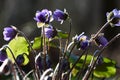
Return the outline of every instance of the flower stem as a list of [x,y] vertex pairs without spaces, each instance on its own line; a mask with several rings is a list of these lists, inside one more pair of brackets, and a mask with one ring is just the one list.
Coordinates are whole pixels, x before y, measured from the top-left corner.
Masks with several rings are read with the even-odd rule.
[[12,68],[13,78],[15,80],[17,80],[16,76],[17,78],[16,74],[16,71],[14,67],[14,64],[12,64]]
[[94,38],[95,40],[97,36],[106,28],[113,19],[112,17],[112,19],[106,22],[95,35],[96,36],[93,36],[90,40],[91,42]]
[[70,17],[69,19],[69,23],[70,23],[68,35],[68,38],[66,42],[64,53],[66,52],[67,48],[70,38],[71,31],[72,25],[72,21]]
[[88,53],[88,51],[85,55],[84,61],[82,67],[79,71],[77,76],[78,78],[77,79],[79,80],[81,76],[85,66]]
[[[36,54],[33,48],[32,49],[32,45],[26,35],[21,31],[17,29],[18,32],[24,37],[28,44],[30,49],[30,52],[31,50],[33,54],[31,55],[33,55],[32,58],[34,61],[35,59]],[[34,68],[35,66],[35,71],[37,71],[36,64],[35,64]],[[37,78],[37,75],[34,76]]]
[[84,50],[77,60],[73,65],[71,69],[69,70],[67,75],[65,79],[66,80],[68,80],[68,77],[70,73],[79,61],[82,56],[86,51],[87,50]]
[[21,68],[18,64],[12,51],[8,45],[4,46],[9,49],[7,50],[11,51],[10,52],[13,58],[16,65],[16,66],[21,74],[22,78],[23,78],[25,74],[23,72]]
[[96,65],[97,61],[98,63],[99,57],[100,57],[102,52],[114,41],[118,38],[120,37],[120,33],[117,35],[108,42],[106,46],[105,46],[98,52],[98,56],[97,56],[95,61],[94,62],[93,61],[91,65],[86,72],[86,73],[82,79],[83,80],[88,80],[89,77],[91,73]]
[[46,68],[46,44],[45,35],[45,31],[44,27],[45,29],[44,25],[42,28],[43,36],[43,48],[44,60],[44,71]]
[[32,49],[32,45],[29,40],[23,32],[19,30],[17,30],[25,39],[27,42],[32,52],[34,57],[35,57],[36,54],[33,48]]
[[33,72],[35,71],[33,70],[30,71],[24,76],[23,80],[26,80],[29,75]]
[[[76,43],[72,42],[67,46],[67,51],[69,51],[69,52],[67,59],[69,59],[70,56],[72,52],[76,45]],[[72,47],[71,49],[69,48]],[[71,50],[69,50],[69,49],[70,49]],[[65,58],[65,55],[64,56]]]

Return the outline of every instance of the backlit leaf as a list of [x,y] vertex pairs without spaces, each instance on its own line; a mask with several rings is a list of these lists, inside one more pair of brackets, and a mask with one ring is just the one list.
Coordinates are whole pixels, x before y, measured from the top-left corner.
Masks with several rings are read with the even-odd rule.
[[[13,53],[15,57],[16,59],[18,55],[25,53],[28,55],[29,55],[28,48],[28,44],[25,39],[24,37],[16,37],[16,38],[10,41],[9,44],[8,44]],[[5,50],[7,51],[8,58],[12,60],[13,64],[14,62],[13,56],[12,56],[10,51],[8,50],[10,49]],[[25,57],[25,60],[23,64],[24,65],[26,65],[29,61],[29,60],[25,55],[24,59]]]

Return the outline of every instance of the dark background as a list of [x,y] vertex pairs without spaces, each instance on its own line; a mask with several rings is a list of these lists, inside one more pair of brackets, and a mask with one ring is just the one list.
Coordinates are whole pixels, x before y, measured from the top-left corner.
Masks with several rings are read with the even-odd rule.
[[[17,28],[21,30],[31,39],[36,35],[39,35],[40,32],[39,31],[37,28],[36,23],[33,19],[37,10],[41,10],[46,8],[53,11],[56,9],[61,9],[62,11],[65,7],[67,11],[72,19],[72,24],[73,22],[72,29],[72,35],[79,34],[84,31],[90,38],[90,35],[96,33],[99,28],[106,22],[106,12],[110,12],[111,11],[115,8],[120,9],[120,0],[0,0],[0,46],[1,48],[3,44],[8,43],[4,41],[3,38],[2,31],[3,33],[3,28],[7,26],[12,25],[16,26]],[[120,39],[118,39],[105,51],[105,55],[114,59],[120,64],[119,60],[120,54]],[[116,34],[120,32],[120,27],[111,28],[110,25],[108,28],[104,30],[105,34],[105,35],[107,38],[109,40],[116,35]],[[67,31],[69,28],[67,22],[66,22],[62,25],[58,25],[58,23],[54,23],[54,26],[65,31]]]

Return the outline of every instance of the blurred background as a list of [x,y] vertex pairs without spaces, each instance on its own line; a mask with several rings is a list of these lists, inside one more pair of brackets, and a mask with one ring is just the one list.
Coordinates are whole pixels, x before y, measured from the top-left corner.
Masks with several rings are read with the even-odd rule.
[[[90,38],[91,34],[92,34],[96,33],[99,28],[106,22],[106,12],[110,12],[111,11],[115,8],[120,9],[120,0],[0,0],[0,46],[1,48],[3,44],[8,43],[4,41],[3,38],[2,31],[3,33],[3,28],[7,26],[12,25],[16,26],[17,28],[21,30],[31,39],[35,36],[37,35],[38,36],[40,32],[39,31],[36,25],[36,23],[33,19],[37,10],[41,10],[46,8],[53,11],[56,9],[59,9],[64,10],[65,7],[67,11],[72,19],[72,35],[79,34],[82,32],[85,32]],[[120,57],[120,38],[119,38],[106,50],[104,55],[113,59],[117,60],[120,66],[120,63],[119,59]],[[118,33],[120,33],[120,27],[116,27],[112,28],[109,26],[108,28],[104,30],[105,34],[105,35],[109,41],[112,37],[113,37]],[[58,23],[52,23],[55,25],[52,25],[58,28],[59,29],[63,29],[61,30],[68,31],[69,29],[69,23],[68,25],[66,21],[63,25],[58,25]]]

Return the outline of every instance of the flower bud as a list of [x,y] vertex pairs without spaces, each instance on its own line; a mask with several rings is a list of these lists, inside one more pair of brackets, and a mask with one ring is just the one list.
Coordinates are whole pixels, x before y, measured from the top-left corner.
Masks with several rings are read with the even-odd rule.
[[58,9],[56,9],[53,14],[53,18],[56,20],[61,22],[64,21],[68,18],[68,14],[64,11],[64,12]]
[[44,28],[45,32],[45,36],[48,38],[54,38],[57,34],[57,32],[55,28],[50,25],[49,27]]
[[106,15],[107,17],[107,21],[109,21],[109,20],[113,19],[110,24],[112,27],[116,26],[120,26],[120,10],[114,9],[112,10],[114,11],[109,12],[108,11]]
[[0,62],[3,62],[6,58],[7,60],[7,55],[6,50],[1,48],[0,51]]
[[3,32],[4,40],[9,41],[13,39],[13,37],[14,39],[17,34],[17,31],[15,27],[11,26],[9,27],[5,27]]
[[101,46],[106,46],[106,45],[108,42],[106,38],[105,39],[104,35],[100,34],[102,35],[98,35],[98,36],[95,40],[96,44],[100,47]]
[[22,65],[23,64],[25,59],[24,58],[23,54],[21,54],[17,56],[16,60],[18,65]]
[[84,35],[84,32],[82,33],[78,36],[75,36],[77,37],[73,40],[76,42],[77,42],[77,48],[80,49],[84,50],[89,46],[89,42],[88,37]]

